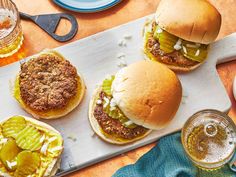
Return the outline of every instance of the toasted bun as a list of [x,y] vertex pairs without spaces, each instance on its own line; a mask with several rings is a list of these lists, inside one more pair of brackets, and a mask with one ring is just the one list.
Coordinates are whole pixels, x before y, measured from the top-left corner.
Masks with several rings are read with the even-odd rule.
[[143,60],[132,64],[127,67],[120,70],[115,76],[115,78],[112,84],[112,94],[116,102],[119,107],[128,118],[135,123],[150,129],[155,129],[157,130],[163,128],[172,120],[178,109],[182,96],[182,89],[181,84],[178,78],[173,71],[169,69],[164,65],[157,62]]
[[[52,177],[56,175],[57,172],[60,169],[60,164],[61,164],[61,158],[60,158],[56,161],[55,165],[53,167],[52,171],[50,172],[50,175],[47,175],[48,177]],[[46,175],[45,176],[46,176]]]
[[[13,92],[14,92],[14,96],[16,99],[20,104],[23,109],[34,117],[40,119],[38,118],[47,119],[54,119],[62,117],[68,114],[69,113],[79,105],[82,100],[83,97],[85,92],[85,84],[83,79],[81,75],[77,71],[78,75],[78,91],[76,95],[68,102],[66,106],[61,109],[52,110],[43,112],[36,111],[31,109],[30,107],[25,104],[20,95],[20,91],[19,86],[17,83],[15,84]],[[64,59],[64,58],[62,55],[55,51],[51,50],[47,50],[39,54],[46,54],[44,53],[56,55]],[[17,78],[18,80],[18,77]]]
[[[165,65],[170,69],[177,72],[188,72],[193,70],[197,68],[204,63],[205,59],[204,61],[200,63],[196,63],[195,65],[191,66],[182,66],[174,65],[163,63],[159,60],[159,58],[155,56],[148,50],[146,46],[147,45],[146,41],[147,43],[146,37],[148,32],[149,34],[151,27],[152,24],[152,20],[147,20],[144,26],[143,33],[143,50],[145,59],[149,59],[150,60],[159,62]],[[182,57],[184,57],[183,55]]]
[[218,35],[221,25],[221,16],[215,7],[206,0],[161,0],[161,1],[157,9],[155,19],[159,26],[164,29],[168,32],[181,38],[190,41],[204,44],[208,44],[214,41]]
[[90,124],[94,132],[103,140],[109,143],[113,144],[122,145],[126,144],[131,143],[138,140],[143,138],[149,134],[150,132],[151,134],[151,130],[147,131],[144,135],[138,137],[131,140],[129,140],[121,138],[116,138],[111,135],[105,134],[102,130],[98,122],[94,116],[94,110],[96,105],[96,101],[98,98],[101,91],[101,87],[100,87],[96,89],[91,99],[89,106],[89,118]]
[[[52,168],[48,168],[45,173],[43,177],[51,177],[55,175],[57,171],[60,167],[61,161],[61,157],[59,154],[58,158],[55,158],[54,161],[53,161],[48,165]],[[24,116],[20,115],[18,115],[24,117],[26,121],[30,122],[49,131],[52,131],[61,137],[62,141],[63,139],[61,135],[56,129],[49,125],[43,122]],[[1,124],[2,124],[8,120],[10,118],[8,118],[2,121],[1,120]],[[4,173],[1,172],[0,170],[0,175]],[[63,150],[62,148],[61,152],[61,154]],[[3,174],[6,175],[6,176],[9,174]]]

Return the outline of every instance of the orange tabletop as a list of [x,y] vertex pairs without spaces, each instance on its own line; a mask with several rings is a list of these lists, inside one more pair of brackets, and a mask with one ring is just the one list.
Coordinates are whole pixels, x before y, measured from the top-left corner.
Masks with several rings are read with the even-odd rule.
[[[69,12],[76,16],[79,24],[79,30],[77,34],[71,42],[110,28],[133,20],[155,12],[155,10],[160,0],[123,0],[123,2],[116,6],[108,10],[102,12],[91,14],[84,14]],[[57,42],[48,36],[48,35],[35,25],[30,22],[22,21],[23,32],[25,38],[23,47],[18,53],[11,57],[0,60],[0,66],[2,66],[15,61],[19,59],[36,53],[46,48],[52,48],[67,44],[63,43]],[[133,163],[141,156],[152,148],[155,144],[151,144],[122,155],[81,170],[70,175],[67,177],[110,177],[116,170],[125,165]],[[236,31],[236,5],[235,1],[215,0],[210,1],[218,8],[222,15],[223,19],[222,27],[218,39]],[[62,12],[65,12],[65,10],[57,6],[50,0],[42,0],[38,1],[26,0],[13,0],[20,11],[34,15],[39,14]],[[223,82],[232,102],[232,108],[228,114],[236,121],[236,103],[233,97],[232,86],[233,79],[236,73],[236,61],[217,66],[218,72]],[[63,20],[57,31],[60,34],[64,34],[70,30],[70,24],[65,20]]]

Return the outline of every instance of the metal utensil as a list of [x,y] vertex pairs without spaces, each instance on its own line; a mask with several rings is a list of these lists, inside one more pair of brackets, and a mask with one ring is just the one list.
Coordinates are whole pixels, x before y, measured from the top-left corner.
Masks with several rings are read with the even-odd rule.
[[[60,42],[64,42],[69,40],[73,38],[76,34],[78,30],[78,25],[77,21],[75,17],[71,15],[66,13],[48,14],[31,16],[31,15],[20,12],[20,15],[21,19],[28,20],[32,21],[33,22],[50,35],[51,37]],[[67,34],[62,36],[55,34],[55,32],[59,23],[62,18],[69,20],[72,26],[70,32]]]

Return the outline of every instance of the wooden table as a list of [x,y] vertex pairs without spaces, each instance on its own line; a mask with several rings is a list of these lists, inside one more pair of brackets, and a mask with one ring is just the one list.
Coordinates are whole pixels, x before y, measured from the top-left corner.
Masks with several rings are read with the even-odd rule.
[[[106,11],[93,14],[83,14],[73,13],[77,18],[80,27],[78,33],[73,40],[69,41],[70,42],[83,38],[90,35],[110,28],[119,25],[155,12],[155,10],[160,0],[124,0],[119,5]],[[8,58],[0,60],[0,66],[2,66],[15,61],[23,57],[34,54],[45,48],[54,48],[67,43],[60,43],[55,41],[40,29],[30,22],[22,21],[22,25],[25,38],[23,47],[18,54]],[[151,144],[133,151],[92,166],[79,171],[67,177],[110,177],[116,170],[125,165],[133,163],[141,156],[152,148],[155,144]],[[222,15],[223,19],[222,27],[218,39],[236,31],[236,4],[233,0],[229,1],[221,0],[211,0],[212,3],[218,8]],[[55,5],[52,1],[48,0],[33,1],[31,0],[13,0],[17,5],[20,11],[34,15],[35,14],[53,13],[60,12],[66,11]],[[229,113],[236,123],[236,103],[233,97],[232,88],[232,83],[233,79],[236,74],[236,61],[223,64],[217,67],[219,74],[232,101],[232,108]],[[70,24],[64,19],[59,27],[58,34],[65,34],[70,28]]]

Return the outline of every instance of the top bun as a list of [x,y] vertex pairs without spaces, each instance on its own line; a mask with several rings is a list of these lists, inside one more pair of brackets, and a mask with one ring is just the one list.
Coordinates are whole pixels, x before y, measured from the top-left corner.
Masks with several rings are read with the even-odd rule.
[[128,118],[135,123],[150,129],[160,129],[164,127],[171,121],[178,109],[182,96],[182,89],[181,84],[174,72],[169,69],[164,65],[157,62],[143,60],[130,65],[127,67],[120,70],[115,76],[112,86],[112,95],[116,102],[119,107]]
[[168,32],[181,38],[185,40],[204,44],[208,44],[214,41],[218,35],[221,25],[221,16],[215,7],[206,0],[162,0],[159,5],[157,9],[155,18],[158,25],[162,28]]

